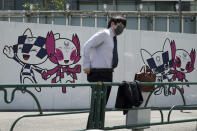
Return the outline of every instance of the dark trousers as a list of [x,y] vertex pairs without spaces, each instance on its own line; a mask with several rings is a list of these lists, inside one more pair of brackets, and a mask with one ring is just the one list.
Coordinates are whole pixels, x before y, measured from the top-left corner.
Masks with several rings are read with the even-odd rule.
[[[104,71],[97,69],[99,70],[94,69],[96,70],[91,70],[90,74],[87,75],[87,80],[90,82],[112,82],[113,78],[113,72],[111,70],[107,71],[108,70],[102,70]],[[109,86],[107,87],[107,91],[106,104],[107,104],[111,90],[111,86]]]
[[[112,82],[113,78],[113,70],[107,70],[103,69],[105,70],[99,69],[93,69],[89,72],[91,73],[87,75],[87,80],[90,82]],[[107,104],[110,94],[111,90],[111,86],[108,86],[107,88],[106,101],[105,103]],[[89,130],[88,124],[90,121],[88,116],[87,130],[88,128]]]

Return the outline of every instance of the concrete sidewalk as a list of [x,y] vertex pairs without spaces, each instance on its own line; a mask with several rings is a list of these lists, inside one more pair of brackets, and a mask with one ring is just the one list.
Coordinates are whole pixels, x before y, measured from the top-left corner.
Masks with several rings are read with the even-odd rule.
[[[24,118],[17,123],[14,129],[14,131],[65,131],[80,130],[85,129],[87,121],[88,115],[88,113],[83,113],[81,114],[62,115],[54,116],[36,117],[28,118]],[[145,131],[196,131],[196,122],[186,122],[188,123],[183,123],[173,124],[154,126],[150,126],[152,127],[144,130]],[[0,112],[0,131],[9,131],[10,128],[12,123],[19,117],[23,115],[32,114],[39,114],[36,112]],[[121,125],[125,124],[126,116],[120,111],[113,112],[115,111],[111,112],[107,112],[106,115],[105,127],[111,126],[114,126]],[[183,112],[177,111],[173,111],[172,113],[171,120],[179,120],[184,119],[197,118],[197,111],[191,110],[187,110]],[[151,122],[160,122],[160,119],[161,120],[159,111],[151,111]],[[164,115],[164,120],[166,121],[168,113],[168,111],[163,111]],[[116,131],[131,131],[131,129],[120,129]],[[56,113],[54,112],[43,112],[46,113]]]

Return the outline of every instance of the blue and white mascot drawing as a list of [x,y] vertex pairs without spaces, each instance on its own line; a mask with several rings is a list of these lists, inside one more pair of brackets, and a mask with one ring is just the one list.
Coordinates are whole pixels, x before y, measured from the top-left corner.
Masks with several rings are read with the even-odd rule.
[[[47,55],[45,46],[46,40],[46,38],[40,36],[36,37],[34,37],[30,29],[28,28],[24,31],[23,35],[18,37],[18,43],[12,46],[8,46],[6,45],[3,50],[3,53],[9,58],[14,60],[22,66],[22,68],[20,74],[20,83],[37,83],[33,70],[34,70],[41,74],[44,70],[38,67],[37,65],[39,65],[43,63],[47,60]],[[39,88],[35,88],[38,92],[42,90]]]

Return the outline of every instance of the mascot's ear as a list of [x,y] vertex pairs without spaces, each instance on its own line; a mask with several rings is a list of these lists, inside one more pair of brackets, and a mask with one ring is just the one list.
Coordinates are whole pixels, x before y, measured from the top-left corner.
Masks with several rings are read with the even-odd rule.
[[146,50],[145,49],[141,49],[140,51],[141,53],[142,59],[145,65],[147,65],[152,69],[156,68],[157,67],[154,59],[150,53]]
[[190,57],[191,61],[187,63],[186,68],[187,72],[192,72],[194,69],[194,67],[196,55],[195,49],[192,49],[190,53]]
[[28,28],[24,31],[23,35],[26,35],[28,37],[33,37],[33,36],[32,32],[30,28]]
[[80,56],[80,41],[77,35],[78,34],[73,34],[72,38],[72,42],[73,42],[77,49],[77,56]]
[[51,30],[51,32],[47,34],[46,41],[46,50],[50,60],[51,61],[54,63],[58,63],[58,62],[55,56],[55,41],[53,32]]
[[48,55],[51,56],[49,54],[53,54],[54,56],[55,50],[55,41],[54,36],[52,30],[51,32],[47,34],[46,41],[46,48]]
[[192,49],[190,53],[191,65],[190,65],[192,69],[190,69],[191,71],[190,72],[194,70],[194,67],[196,55],[195,49]]
[[171,47],[171,43],[169,39],[167,37],[166,39],[163,46],[162,52],[168,52],[168,53],[170,60],[172,58],[171,53],[172,55],[171,50],[172,52]]
[[172,59],[175,59],[176,53],[176,48],[175,41],[173,39],[170,44],[171,50]]
[[193,65],[194,66],[196,55],[195,49],[192,49],[190,53],[191,62]]
[[144,64],[148,65],[147,60],[148,59],[150,59],[152,57],[150,53],[146,50],[145,49],[141,49],[140,51],[142,59]]

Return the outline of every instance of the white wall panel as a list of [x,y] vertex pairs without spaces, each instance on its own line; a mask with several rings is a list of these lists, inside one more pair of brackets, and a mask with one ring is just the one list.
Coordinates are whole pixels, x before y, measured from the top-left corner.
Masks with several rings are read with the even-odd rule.
[[[129,81],[133,81],[135,72],[138,72],[144,63],[143,62],[140,50],[144,49],[154,56],[159,55],[158,51],[162,51],[165,41],[167,38],[171,41],[174,40],[176,45],[176,54],[177,56],[186,54],[187,58],[191,51],[191,50],[197,48],[197,39],[196,34],[181,34],[177,33],[155,32],[147,31],[125,30],[123,34],[118,37],[119,65],[115,70],[114,75],[114,82],[120,82],[124,80]],[[0,53],[0,66],[1,64],[0,73],[0,84],[7,83],[20,83],[20,73],[22,66],[18,63],[12,59],[9,59],[3,52],[4,46],[12,46],[16,44],[18,40],[18,36],[22,35],[24,31],[28,28],[30,28],[33,34],[33,36],[37,37],[39,36],[46,37],[49,31],[53,31],[53,33],[60,33],[61,37],[71,39],[73,34],[77,34],[79,38],[81,46],[81,56],[82,54],[82,49],[83,45],[86,41],[90,37],[99,30],[102,28],[66,26],[58,25],[36,24],[12,23],[0,22]],[[52,88],[43,88],[41,92],[37,93],[33,87],[31,90],[38,98],[41,104],[43,109],[75,109],[88,108],[90,104],[90,97],[91,91],[89,87],[67,88],[67,93],[65,94],[62,93],[61,88]],[[37,109],[36,105],[31,96],[18,92],[16,93],[14,102],[11,104],[5,104],[3,97],[3,92],[0,92],[0,109]],[[177,91],[176,94],[172,95],[165,96],[162,88],[161,90],[162,94],[152,96],[152,102],[154,106],[167,106],[175,104],[183,104],[180,96]],[[197,96],[196,94],[197,90],[196,85],[188,87],[184,86],[184,94],[187,103],[197,103]],[[196,82],[197,72],[196,68],[197,64],[195,60],[194,66],[194,70],[188,73],[184,73],[187,80],[191,82]],[[117,87],[114,87],[111,92],[108,107],[113,107],[116,99]],[[45,81],[40,74],[33,70],[36,79],[38,83],[51,83],[51,80],[54,76]],[[51,69],[57,65],[48,60],[46,62],[38,66],[44,69]],[[86,76],[81,69],[81,73],[77,74],[78,81],[77,79],[75,83],[82,83],[86,82]],[[165,50],[169,52],[169,57],[171,58],[169,42],[165,46]],[[72,66],[73,67],[78,64],[82,64],[82,58],[79,62]],[[142,56],[146,59],[150,58],[150,56]],[[9,98],[11,95],[11,90],[9,90]],[[169,78],[171,78],[173,74],[169,75]],[[159,72],[156,76],[160,76]],[[178,82],[178,78],[174,81]],[[190,60],[190,57],[185,60]],[[184,64],[184,60],[182,61]],[[173,68],[169,68],[169,70]]]

